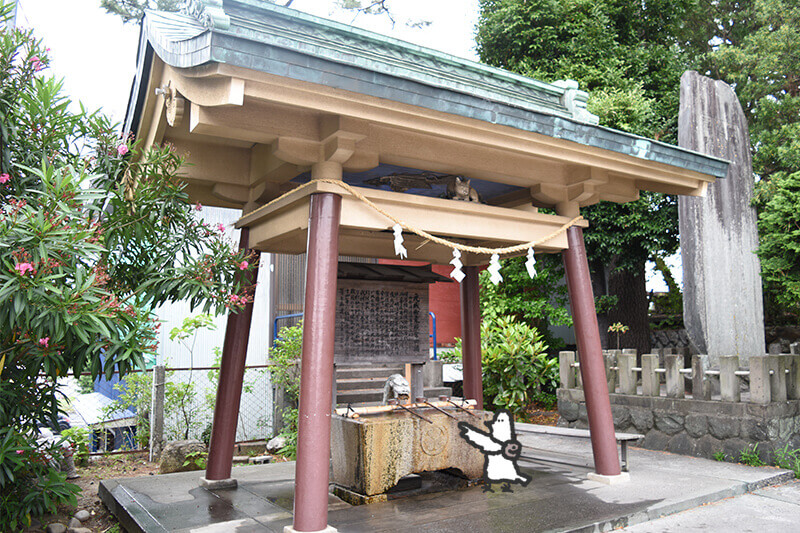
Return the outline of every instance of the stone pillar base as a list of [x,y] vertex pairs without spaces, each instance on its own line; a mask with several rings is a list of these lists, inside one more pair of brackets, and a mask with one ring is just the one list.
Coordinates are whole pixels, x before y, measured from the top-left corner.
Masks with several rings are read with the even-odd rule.
[[610,485],[615,485],[623,483],[630,481],[630,476],[628,472],[623,472],[617,475],[604,475],[593,472],[589,472],[587,476],[589,480],[598,482],[603,484]]
[[200,477],[200,486],[209,490],[231,489],[235,489],[238,485],[237,480],[233,478],[229,478],[220,480],[209,480],[204,477]]
[[300,532],[295,529],[291,526],[285,526],[283,532],[284,533],[338,533],[337,529],[329,525],[325,529],[313,532]]

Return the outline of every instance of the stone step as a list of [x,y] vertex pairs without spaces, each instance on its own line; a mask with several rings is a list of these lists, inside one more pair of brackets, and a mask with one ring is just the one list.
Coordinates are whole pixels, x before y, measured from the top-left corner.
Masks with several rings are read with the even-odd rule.
[[[353,405],[372,402],[380,402],[383,397],[383,389],[353,389],[355,390],[337,391],[337,405],[346,405],[349,403]],[[441,395],[452,395],[452,390],[448,387],[434,387],[432,388],[426,388],[424,392],[426,398],[437,398]]]
[[382,377],[377,377],[373,378],[341,378],[337,379],[337,391],[344,391],[360,389],[371,389],[375,390],[379,389],[382,391],[386,381],[386,378]]
[[336,372],[337,383],[341,379],[362,379],[381,378],[385,381],[390,375],[398,373],[404,376],[405,370],[403,366],[391,367],[362,366],[362,367],[341,368],[337,367]]

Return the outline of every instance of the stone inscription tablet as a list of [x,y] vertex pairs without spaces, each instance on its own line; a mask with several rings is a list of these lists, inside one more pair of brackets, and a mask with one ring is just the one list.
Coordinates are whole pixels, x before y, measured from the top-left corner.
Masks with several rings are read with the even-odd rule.
[[335,346],[335,363],[406,363],[427,361],[429,349],[428,330],[429,330],[427,285],[410,283],[339,280],[337,294]]

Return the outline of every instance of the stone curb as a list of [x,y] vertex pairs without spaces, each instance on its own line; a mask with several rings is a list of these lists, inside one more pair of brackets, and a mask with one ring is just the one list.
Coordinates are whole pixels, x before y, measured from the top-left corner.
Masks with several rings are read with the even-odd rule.
[[643,511],[636,511],[629,514],[584,525],[574,528],[560,529],[559,531],[566,533],[592,533],[600,531],[608,531],[654,520],[728,498],[738,496],[769,486],[779,485],[794,480],[794,474],[790,471],[778,470],[775,475],[755,482],[742,482],[730,487],[710,494],[706,494],[681,501],[662,505],[657,504]]

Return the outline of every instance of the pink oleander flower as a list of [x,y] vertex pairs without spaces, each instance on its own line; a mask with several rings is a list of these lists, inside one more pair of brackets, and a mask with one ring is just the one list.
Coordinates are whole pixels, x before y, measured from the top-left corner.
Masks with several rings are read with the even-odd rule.
[[197,202],[194,208],[197,211],[202,211],[202,204],[201,206],[200,202]]
[[32,273],[36,271],[35,270],[32,264],[27,262],[23,263],[19,263],[15,265],[14,269],[22,276],[26,275],[27,271]]
[[42,346],[46,348],[49,344],[49,337],[43,337],[38,340],[38,343]]
[[10,175],[6,173],[2,173],[4,174],[0,174],[0,184],[4,184],[10,181],[11,179]]
[[229,301],[231,304],[235,304],[239,302],[239,298],[237,295],[233,294],[232,293],[229,297]]
[[249,265],[248,261],[242,261],[238,266],[240,270],[244,270],[248,268],[249,266]]
[[25,454],[24,453],[24,451],[22,450],[16,450],[16,454],[19,455]]
[[34,68],[34,71],[38,72],[44,68],[44,64],[43,64],[38,56],[34,55],[29,60],[29,61]]
[[118,145],[117,150],[118,156],[122,156],[126,155],[129,151],[129,149],[126,144],[122,143],[123,144]]
[[222,233],[224,233],[225,229],[225,227],[222,223],[218,223],[216,226],[217,230]]

